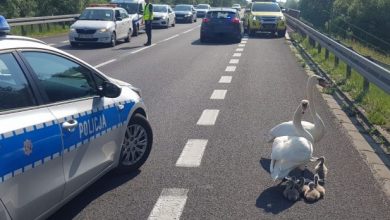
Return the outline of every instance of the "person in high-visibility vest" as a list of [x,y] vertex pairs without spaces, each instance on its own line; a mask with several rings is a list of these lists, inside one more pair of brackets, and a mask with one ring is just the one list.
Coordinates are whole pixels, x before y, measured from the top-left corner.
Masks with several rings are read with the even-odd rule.
[[150,2],[150,0],[145,0],[146,4],[144,8],[143,13],[145,24],[145,29],[147,36],[147,43],[143,44],[146,46],[150,46],[151,45],[152,31],[153,12],[153,6]]

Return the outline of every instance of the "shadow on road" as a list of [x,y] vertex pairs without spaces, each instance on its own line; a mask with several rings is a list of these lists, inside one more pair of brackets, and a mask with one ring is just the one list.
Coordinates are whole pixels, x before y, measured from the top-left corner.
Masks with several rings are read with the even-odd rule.
[[144,45],[137,45],[139,46],[134,46],[124,47],[113,49],[116,50],[128,50],[140,48],[145,47]]
[[90,186],[80,194],[73,199],[59,210],[50,217],[49,220],[68,219],[72,219],[83,210],[86,206],[105,193],[114,189],[131,180],[140,174],[140,170],[124,175],[120,174],[116,174],[115,172],[110,172],[102,177],[96,182]]
[[259,162],[261,166],[266,172],[270,173],[270,167],[271,159],[265,158],[262,157],[260,160],[260,162]]
[[237,44],[233,40],[224,38],[214,38],[216,39],[211,39],[204,43],[200,42],[200,39],[193,41],[191,44],[195,46],[211,46],[209,45],[217,46],[221,46]]
[[282,194],[284,189],[284,185],[278,185],[269,188],[263,191],[257,199],[256,201],[256,205],[257,207],[262,209],[267,213],[277,214],[282,212],[288,209],[293,206],[294,202],[291,202],[285,199]]
[[[270,169],[271,159],[262,157],[259,162],[260,166],[268,173],[270,173]],[[291,176],[299,177],[302,176],[302,170],[298,168],[297,168],[293,170],[288,174]],[[309,171],[309,167],[305,170],[304,175],[304,177],[312,180],[313,178],[314,180],[314,174],[310,169]],[[310,165],[309,163],[308,166]]]

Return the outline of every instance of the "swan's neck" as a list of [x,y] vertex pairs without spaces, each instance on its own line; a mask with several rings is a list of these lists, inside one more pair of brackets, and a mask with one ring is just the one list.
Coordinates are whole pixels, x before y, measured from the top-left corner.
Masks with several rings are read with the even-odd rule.
[[325,128],[324,124],[321,118],[317,113],[316,108],[316,104],[314,98],[315,87],[317,83],[317,77],[313,76],[309,78],[307,85],[307,94],[309,102],[310,112],[314,122],[315,128],[318,132],[323,132],[323,131]]
[[307,139],[311,142],[313,143],[314,141],[312,136],[308,131],[304,129],[301,122],[302,120],[302,109],[300,105],[295,112],[293,120],[293,124],[299,135],[306,138]]

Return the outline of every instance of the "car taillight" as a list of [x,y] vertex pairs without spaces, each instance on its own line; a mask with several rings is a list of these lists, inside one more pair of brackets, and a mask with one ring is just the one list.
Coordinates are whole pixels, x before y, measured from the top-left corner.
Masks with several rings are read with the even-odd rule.
[[238,23],[236,24],[240,23],[240,19],[236,17],[232,19],[233,24],[234,23]]
[[201,21],[204,23],[208,23],[210,20],[207,18],[205,18]]

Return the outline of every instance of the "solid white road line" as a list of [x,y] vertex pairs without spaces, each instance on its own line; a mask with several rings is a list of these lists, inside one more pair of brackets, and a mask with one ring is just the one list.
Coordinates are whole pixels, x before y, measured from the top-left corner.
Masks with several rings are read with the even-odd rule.
[[233,57],[241,57],[241,53],[235,53],[234,52]]
[[234,72],[236,70],[236,66],[227,66],[225,70],[227,72]]
[[237,46],[241,47],[245,47],[245,44],[240,44]]
[[214,90],[210,98],[211,99],[217,99],[221,100],[225,99],[225,98],[227,91],[228,90]]
[[95,66],[95,68],[99,68],[108,64],[116,61],[116,59],[113,59],[102,63]]
[[237,48],[236,51],[239,52],[243,52],[244,50],[244,48]]
[[53,43],[50,43],[47,45],[51,46],[55,46],[57,44]]
[[181,33],[185,34],[188,33],[194,30],[195,30],[195,28],[191,28],[193,29],[190,29]]
[[246,44],[247,42],[248,41],[243,41],[245,40],[241,41],[241,44]]
[[221,76],[220,81],[219,79],[219,83],[231,83],[232,79],[232,76]]
[[208,140],[202,139],[189,139],[186,144],[179,158],[176,163],[177,168],[178,167],[199,167],[207,144]]
[[177,34],[176,35],[172,35],[174,36],[168,38],[161,41],[159,42],[163,42],[168,41],[177,37],[181,35]]
[[155,43],[153,44],[149,45],[151,46],[144,47],[135,51],[131,52],[131,54],[134,54],[149,48],[154,46],[158,44]]
[[187,200],[188,189],[173,188],[171,189],[163,189],[163,190],[159,198],[150,214],[148,218],[148,220],[164,220],[179,219],[183,212],[183,210]]
[[202,114],[199,119],[197,123],[197,125],[202,125],[209,126],[214,125],[218,116],[219,112],[219,110],[213,109],[207,109],[203,111]]
[[61,43],[69,43],[69,40],[64,40],[66,41],[61,41]]
[[239,63],[239,59],[231,59],[229,63],[232,64],[238,64]]

